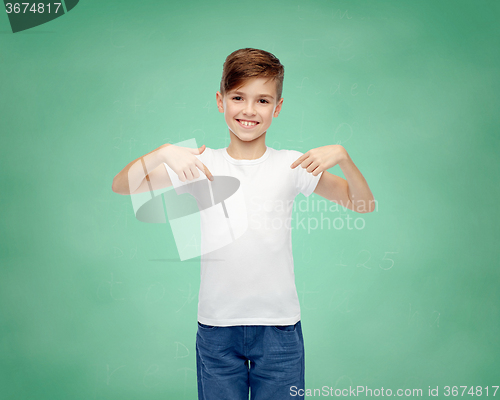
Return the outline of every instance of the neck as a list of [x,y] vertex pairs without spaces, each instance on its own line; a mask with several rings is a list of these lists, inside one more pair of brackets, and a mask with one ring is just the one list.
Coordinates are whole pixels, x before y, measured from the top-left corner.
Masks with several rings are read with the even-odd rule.
[[240,139],[230,131],[231,142],[227,149],[228,154],[233,158],[239,160],[250,160],[257,159],[263,156],[266,151],[265,137],[265,133],[259,137],[251,141],[243,141]]

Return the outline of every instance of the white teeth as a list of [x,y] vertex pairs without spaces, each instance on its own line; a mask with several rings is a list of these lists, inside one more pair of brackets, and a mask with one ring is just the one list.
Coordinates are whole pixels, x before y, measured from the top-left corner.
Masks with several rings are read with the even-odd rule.
[[257,124],[254,122],[252,122],[242,121],[240,119],[240,123],[246,126],[252,126]]

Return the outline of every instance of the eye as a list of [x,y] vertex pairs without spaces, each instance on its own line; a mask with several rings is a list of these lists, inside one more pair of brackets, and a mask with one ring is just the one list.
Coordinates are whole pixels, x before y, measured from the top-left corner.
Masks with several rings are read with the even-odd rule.
[[268,101],[264,99],[260,99],[266,103],[268,103]]
[[240,96],[236,96],[231,99],[236,100],[241,99],[241,97]]

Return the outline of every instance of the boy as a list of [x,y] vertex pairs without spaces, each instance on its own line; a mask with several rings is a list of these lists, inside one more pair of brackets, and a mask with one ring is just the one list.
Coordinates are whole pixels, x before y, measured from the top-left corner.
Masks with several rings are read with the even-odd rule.
[[[252,400],[304,398],[304,350],[299,303],[294,280],[290,222],[293,200],[299,192],[308,197],[312,192],[357,212],[371,212],[374,208],[372,192],[342,145],[333,145],[312,149],[304,154],[293,150],[276,150],[266,146],[265,137],[274,117],[278,117],[283,104],[282,91],[284,68],[275,56],[263,50],[246,48],[235,51],[225,59],[220,89],[216,96],[219,112],[224,113],[231,141],[227,148],[219,149],[190,149],[166,144],[144,158],[148,177],[139,163],[131,163],[114,178],[113,191],[125,194],[142,192],[171,185],[171,179],[192,180],[199,177],[199,169],[213,182],[213,175],[232,176],[239,180],[246,204],[248,225],[244,234],[232,243],[201,257],[201,278],[198,309],[198,329],[196,337],[196,357],[199,400],[248,399],[249,388]],[[330,174],[326,170],[339,164],[347,179]],[[166,163],[179,177],[169,177],[162,163]]]

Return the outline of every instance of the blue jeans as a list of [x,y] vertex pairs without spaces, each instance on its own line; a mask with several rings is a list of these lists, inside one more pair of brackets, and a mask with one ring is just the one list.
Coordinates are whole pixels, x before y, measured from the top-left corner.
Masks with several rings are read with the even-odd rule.
[[304,346],[300,320],[295,325],[281,326],[234,326],[224,327],[204,325],[198,322],[198,329],[196,337],[196,357],[199,400],[248,400],[250,388],[251,400],[305,399],[298,395],[298,389],[305,389],[305,369]]

